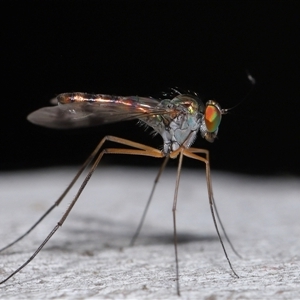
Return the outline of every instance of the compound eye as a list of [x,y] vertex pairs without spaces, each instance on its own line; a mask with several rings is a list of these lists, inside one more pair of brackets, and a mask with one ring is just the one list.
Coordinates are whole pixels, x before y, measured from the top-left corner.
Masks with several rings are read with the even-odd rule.
[[213,104],[207,104],[205,111],[205,118],[204,116],[206,127],[208,132],[215,132],[218,128],[219,125],[221,121],[221,117],[222,115],[221,111],[218,106],[217,106]]

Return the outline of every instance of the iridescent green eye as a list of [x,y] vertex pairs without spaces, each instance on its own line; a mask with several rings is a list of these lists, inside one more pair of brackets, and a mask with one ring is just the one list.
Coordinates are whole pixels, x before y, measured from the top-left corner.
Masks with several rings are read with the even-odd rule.
[[208,132],[215,132],[218,128],[219,125],[221,121],[221,116],[222,114],[218,106],[217,106],[213,103],[211,104],[207,104],[205,111],[205,121],[206,127]]

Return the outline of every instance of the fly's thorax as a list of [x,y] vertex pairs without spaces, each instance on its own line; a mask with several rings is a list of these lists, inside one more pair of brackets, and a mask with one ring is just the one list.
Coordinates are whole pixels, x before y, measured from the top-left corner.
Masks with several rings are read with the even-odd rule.
[[162,136],[164,143],[163,152],[167,154],[177,150],[181,147],[189,148],[193,143],[200,128],[203,117],[204,106],[200,99],[192,95],[179,95],[175,97],[176,98],[163,100],[158,104],[159,108],[164,109],[167,113],[160,115],[156,115],[146,120],[146,123]]

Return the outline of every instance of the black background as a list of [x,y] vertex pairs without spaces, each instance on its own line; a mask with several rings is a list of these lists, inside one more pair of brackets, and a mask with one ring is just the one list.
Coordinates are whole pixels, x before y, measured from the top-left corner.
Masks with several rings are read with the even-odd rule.
[[[160,136],[153,138],[133,121],[86,129],[63,131],[48,129],[33,125],[26,121],[27,114],[41,107],[49,105],[49,99],[60,93],[74,91],[122,95],[156,96],[168,88],[176,86],[198,92],[203,100],[216,99],[223,108],[233,107],[245,97],[250,89],[250,84],[247,78],[246,69],[257,79],[256,87],[245,100],[222,119],[218,139],[212,145],[199,137],[193,146],[209,148],[212,168],[227,171],[257,174],[300,175],[299,142],[299,47],[299,17],[297,1],[60,1],[1,1],[1,9],[1,69],[2,96],[1,103],[1,170],[8,170],[76,164],[81,164],[101,138],[107,134],[115,135],[158,147],[162,144]],[[158,165],[158,161],[154,159],[119,157],[107,157],[103,163],[108,164],[120,163],[141,166]],[[194,167],[196,163],[186,159],[186,166]]]

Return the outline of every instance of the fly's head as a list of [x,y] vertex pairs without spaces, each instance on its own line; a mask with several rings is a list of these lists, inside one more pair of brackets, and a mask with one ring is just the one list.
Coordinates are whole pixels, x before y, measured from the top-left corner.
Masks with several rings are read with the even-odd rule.
[[173,120],[177,119],[181,121],[181,129],[185,128],[186,132],[190,131],[195,133],[199,130],[202,137],[206,139],[209,142],[213,142],[217,136],[219,127],[222,117],[222,115],[227,113],[227,109],[222,109],[218,103],[214,100],[210,100],[204,105],[202,101],[195,95],[191,95],[179,94],[169,102],[170,108],[170,115],[172,115],[172,111],[174,111]]
[[215,101],[213,100],[209,100],[206,104],[203,115],[200,128],[201,136],[210,142],[213,142],[217,136],[218,131],[219,127],[222,117],[222,115],[227,113],[227,110],[221,109],[220,105]]

